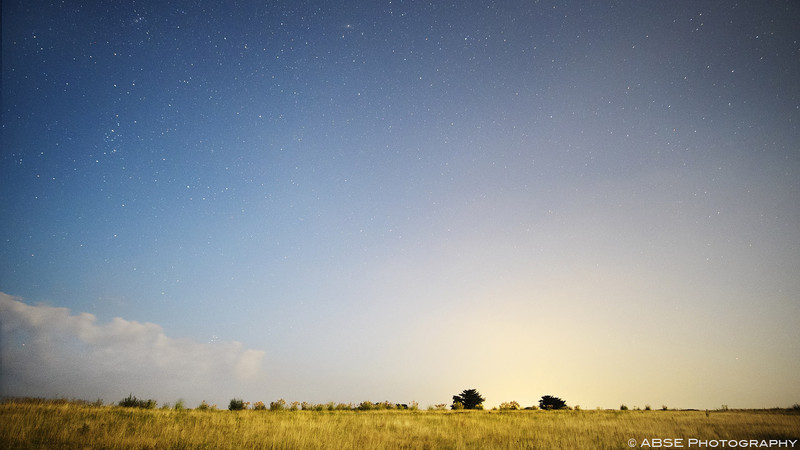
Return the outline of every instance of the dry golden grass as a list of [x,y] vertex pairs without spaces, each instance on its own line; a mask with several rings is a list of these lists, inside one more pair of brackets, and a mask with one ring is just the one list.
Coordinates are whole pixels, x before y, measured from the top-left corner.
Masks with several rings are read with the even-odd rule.
[[584,448],[627,449],[629,439],[682,438],[739,440],[744,439],[799,439],[800,415],[797,410],[715,411],[708,414],[703,411],[326,411],[198,411],[150,410],[62,403],[8,403],[0,404],[0,445],[9,448],[168,448],[172,449],[199,448],[222,449],[274,448],[331,449],[407,448],[411,449],[514,448],[579,449]]

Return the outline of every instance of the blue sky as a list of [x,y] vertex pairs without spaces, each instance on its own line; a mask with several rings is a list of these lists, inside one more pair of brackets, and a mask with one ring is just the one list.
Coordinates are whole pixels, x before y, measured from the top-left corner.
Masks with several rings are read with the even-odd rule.
[[164,401],[287,400],[319,402],[417,401],[424,405],[447,402],[462,389],[477,388],[492,406],[512,399],[528,406],[547,393],[589,408],[597,406],[752,407],[789,406],[799,400],[800,248],[800,52],[797,4],[777,1],[733,5],[722,2],[324,2],[240,2],[235,8],[211,3],[138,1],[127,3],[4,2],[0,265],[4,371],[4,395],[57,395],[116,401],[131,393]]

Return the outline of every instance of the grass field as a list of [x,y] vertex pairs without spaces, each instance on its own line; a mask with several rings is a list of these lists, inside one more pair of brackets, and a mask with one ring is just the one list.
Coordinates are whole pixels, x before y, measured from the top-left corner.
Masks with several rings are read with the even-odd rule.
[[[800,438],[800,410],[664,411],[418,411],[400,410],[378,411],[213,411],[124,408],[116,406],[95,406],[65,402],[9,402],[0,404],[0,448],[156,448],[177,449],[200,448],[216,449],[267,448],[338,449],[399,448],[430,449],[489,448],[595,449],[628,449],[630,439],[636,439],[633,448],[664,448],[666,442],[652,439],[685,439],[677,442],[684,448],[729,448],[734,440],[740,448],[744,439],[751,449],[755,440],[761,445],[773,440],[784,441],[783,448],[793,448],[788,442]],[[705,446],[689,439],[708,440]],[[800,442],[794,442],[794,448],[800,448]],[[774,442],[771,448],[780,448]]]

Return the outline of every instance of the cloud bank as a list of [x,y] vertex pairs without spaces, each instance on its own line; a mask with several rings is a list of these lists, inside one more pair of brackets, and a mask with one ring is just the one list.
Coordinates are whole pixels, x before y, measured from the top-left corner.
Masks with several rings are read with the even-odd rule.
[[191,340],[169,338],[159,325],[116,318],[105,324],[98,324],[95,316],[89,313],[71,314],[67,308],[29,305],[7,294],[0,293],[0,384],[2,395],[19,396],[71,397],[92,400],[101,398],[108,402],[117,401],[131,393],[140,397],[157,399],[161,402],[172,402],[182,397],[191,406],[203,399],[223,405],[230,397],[243,395],[241,391],[251,390],[263,379],[262,364],[265,353],[259,350],[247,349],[239,342],[199,343]]

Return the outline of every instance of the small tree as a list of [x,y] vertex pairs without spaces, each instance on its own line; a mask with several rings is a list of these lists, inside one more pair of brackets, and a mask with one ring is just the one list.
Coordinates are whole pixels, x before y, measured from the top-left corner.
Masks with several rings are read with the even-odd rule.
[[245,403],[242,399],[234,398],[230,400],[228,409],[232,411],[244,410],[246,408]]
[[566,409],[567,405],[565,401],[557,397],[546,395],[540,399],[539,404],[539,409],[550,410]]
[[453,405],[452,409],[456,409],[456,403],[461,403],[464,409],[483,409],[483,403],[485,400],[476,389],[468,389],[463,391],[460,395],[453,395]]

